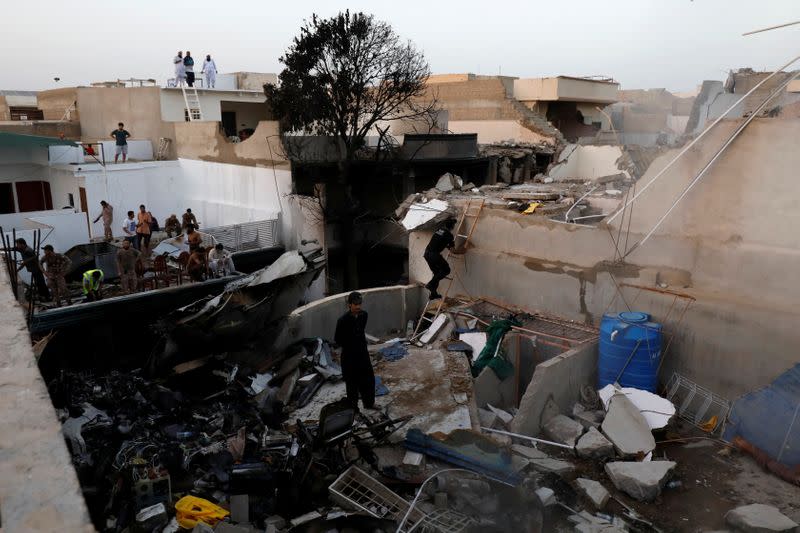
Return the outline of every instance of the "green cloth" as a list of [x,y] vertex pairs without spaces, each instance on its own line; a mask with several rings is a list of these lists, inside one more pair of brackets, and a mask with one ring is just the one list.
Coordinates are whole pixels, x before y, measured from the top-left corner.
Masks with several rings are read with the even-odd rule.
[[4,132],[0,132],[0,147],[18,148],[39,147],[47,147],[56,145],[75,146],[79,144],[75,141],[51,137]]
[[505,357],[502,347],[498,350],[498,346],[507,332],[511,330],[512,326],[521,326],[521,323],[513,319],[494,320],[487,329],[487,343],[477,359],[472,366],[472,373],[473,377],[477,377],[483,369],[487,366],[493,370],[499,379],[503,380],[514,374],[514,366]]

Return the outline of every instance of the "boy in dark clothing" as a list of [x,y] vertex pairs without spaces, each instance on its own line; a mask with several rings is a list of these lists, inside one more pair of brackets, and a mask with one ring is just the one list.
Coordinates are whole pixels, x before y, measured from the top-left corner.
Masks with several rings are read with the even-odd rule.
[[342,373],[345,381],[348,400],[357,410],[359,395],[365,409],[373,409],[375,398],[375,377],[367,346],[365,330],[368,318],[367,313],[361,309],[362,300],[361,293],[353,292],[348,295],[347,301],[349,309],[337,322],[334,339],[337,344],[342,347],[341,360]]
[[446,220],[443,226],[436,230],[425,250],[424,254],[424,258],[433,274],[431,281],[426,286],[430,292],[430,299],[434,300],[442,297],[437,291],[440,281],[448,276],[451,271],[450,266],[440,253],[446,249],[453,249],[455,241],[451,231],[457,222],[453,218]]
[[117,163],[120,153],[122,155],[123,164],[126,160],[128,149],[128,145],[127,140],[131,135],[128,131],[124,129],[124,124],[120,122],[117,129],[111,132],[110,136],[115,139],[115,158],[114,162]]

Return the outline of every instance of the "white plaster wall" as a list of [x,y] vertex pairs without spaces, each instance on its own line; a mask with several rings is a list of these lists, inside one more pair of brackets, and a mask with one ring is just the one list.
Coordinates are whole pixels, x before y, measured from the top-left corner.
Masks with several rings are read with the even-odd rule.
[[450,120],[448,124],[448,129],[453,133],[478,133],[478,144],[490,144],[510,140],[521,143],[529,143],[552,142],[552,138],[543,136],[528,129],[523,126],[516,120],[466,120],[454,121]]
[[562,151],[559,156],[558,164],[552,167],[547,175],[557,180],[561,178],[574,178],[593,179],[622,172],[617,166],[616,161],[623,155],[620,146],[593,146],[567,145]]
[[[266,101],[266,97],[263,93],[231,91],[197,90],[204,121],[221,121],[221,101],[236,102],[262,103]],[[185,122],[185,103],[181,90],[172,88],[161,89],[161,116],[163,121],[170,122]]]

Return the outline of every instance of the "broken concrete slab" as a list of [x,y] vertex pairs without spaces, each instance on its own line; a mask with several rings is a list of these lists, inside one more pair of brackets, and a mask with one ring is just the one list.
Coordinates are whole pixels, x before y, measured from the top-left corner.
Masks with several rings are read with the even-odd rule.
[[578,441],[576,448],[578,455],[585,458],[595,458],[599,459],[609,457],[614,457],[614,445],[594,427],[590,427],[588,431]]
[[783,514],[776,508],[772,506],[761,504],[751,504],[736,508],[728,512],[725,517],[727,524],[739,531],[750,533],[793,532],[798,531],[798,524]]
[[616,388],[613,384],[608,384],[597,392],[604,406],[608,409],[611,398],[619,394],[623,394],[636,406],[647,422],[650,429],[659,429],[665,427],[674,416],[676,412],[675,405],[667,399],[648,391],[629,387]]
[[646,454],[655,449],[655,441],[650,428],[646,420],[639,410],[625,395],[618,394],[609,399],[609,410],[602,424],[602,431],[613,444],[620,454],[624,456],[630,456],[642,453]]
[[544,432],[547,437],[556,442],[562,443],[574,447],[576,442],[581,436],[584,430],[583,426],[579,423],[564,415],[559,414],[550,419],[543,427]]
[[573,464],[562,460],[550,458],[544,458],[542,459],[533,459],[529,460],[530,465],[537,471],[554,473],[562,477],[569,477],[575,473],[575,468]]
[[503,425],[496,414],[488,409],[484,409],[479,407],[477,411],[481,427],[496,429]]
[[448,316],[444,314],[439,314],[433,321],[430,326],[420,338],[420,342],[424,345],[431,343],[435,339],[442,328],[447,324],[448,320]]
[[546,424],[548,422],[557,415],[561,414],[558,405],[554,402],[552,398],[548,398],[544,406],[540,417],[540,421],[542,425]]
[[487,408],[499,418],[506,427],[510,424],[513,419],[513,415],[501,409],[495,407],[490,404],[487,404]]
[[669,473],[675,468],[676,463],[672,461],[651,461],[647,462],[611,462],[605,464],[605,471],[617,489],[622,491],[640,501],[650,501],[656,499],[667,481]]
[[588,410],[576,411],[574,408],[572,418],[583,425],[587,429],[593,427],[599,429],[605,416],[605,411]]
[[589,499],[589,500],[596,509],[601,510],[605,507],[610,497],[609,493],[601,483],[587,478],[579,478],[575,481],[580,491]]
[[550,457],[545,453],[535,448],[529,446],[518,444],[512,444],[512,451],[528,459],[542,459]]
[[543,507],[547,507],[556,504],[557,502],[554,491],[552,489],[545,487],[541,487],[535,491],[535,493],[539,499]]

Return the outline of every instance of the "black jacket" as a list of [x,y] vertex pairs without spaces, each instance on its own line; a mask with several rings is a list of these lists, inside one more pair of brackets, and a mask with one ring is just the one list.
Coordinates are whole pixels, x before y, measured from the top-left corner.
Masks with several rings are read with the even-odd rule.
[[368,318],[367,312],[361,311],[356,317],[349,312],[346,313],[338,319],[334,339],[337,344],[342,347],[342,357],[363,355],[368,357],[367,344],[365,330]]
[[452,248],[454,245],[454,238],[448,229],[441,227],[435,231],[425,251],[425,255],[439,255],[446,248]]

